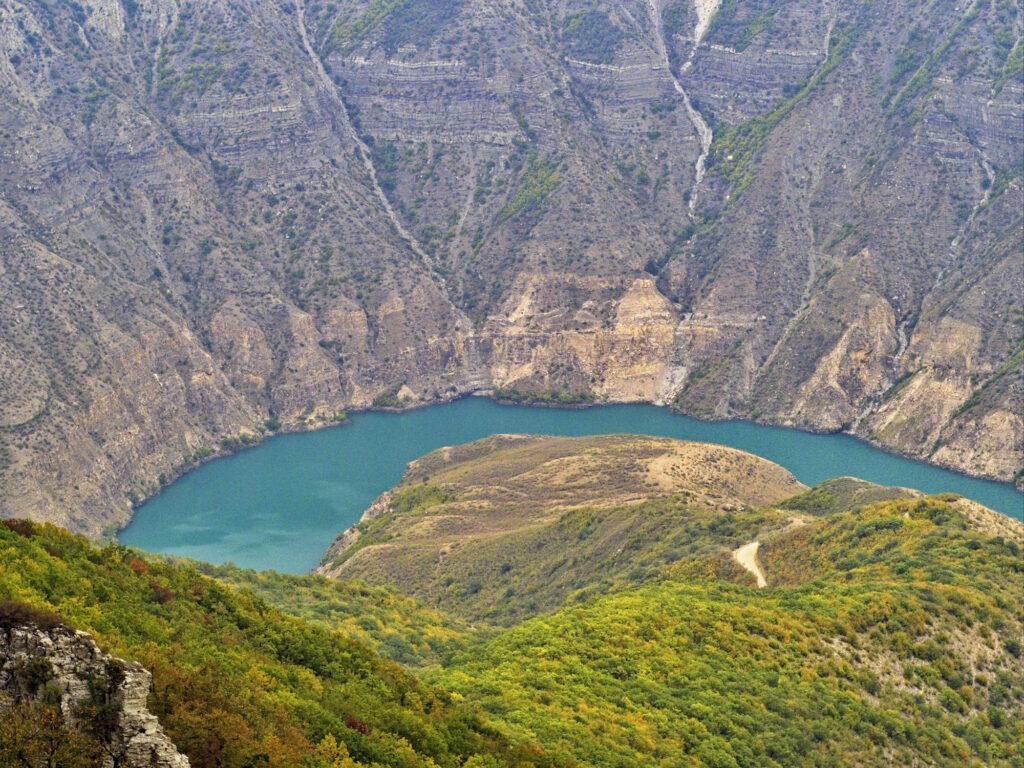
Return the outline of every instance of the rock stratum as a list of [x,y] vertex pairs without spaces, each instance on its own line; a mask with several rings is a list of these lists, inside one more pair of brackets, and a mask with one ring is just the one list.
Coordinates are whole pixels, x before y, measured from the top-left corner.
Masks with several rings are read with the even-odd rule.
[[[39,743],[41,734],[32,732],[45,718],[33,705],[51,705],[73,730],[66,731],[56,754],[51,753],[49,765],[71,765],[73,760],[91,759],[104,768],[189,768],[189,760],[181,755],[165,734],[156,717],[146,708],[151,686],[151,674],[137,663],[130,663],[102,652],[87,633],[73,630],[44,616],[40,622],[39,613],[9,602],[0,604],[0,715],[13,707],[16,713],[4,725],[12,730],[3,730],[4,739],[23,740],[21,755],[2,753],[16,765],[33,765],[43,752],[34,753],[31,747]],[[89,755],[88,744],[98,747],[98,752]],[[91,742],[84,741],[83,735],[91,736]],[[24,714],[18,710],[29,705]]]
[[223,0],[53,3],[28,0],[0,6],[0,511],[96,533],[127,521],[132,504],[195,463],[276,429],[328,424],[344,408],[419,403],[490,389],[524,398],[564,393],[586,400],[651,400],[704,417],[744,417],[816,430],[848,430],[884,447],[975,474],[1011,480],[1024,464],[1022,301],[1022,15],[1020,1],[953,3],[736,0],[728,3],[415,0],[237,5]]

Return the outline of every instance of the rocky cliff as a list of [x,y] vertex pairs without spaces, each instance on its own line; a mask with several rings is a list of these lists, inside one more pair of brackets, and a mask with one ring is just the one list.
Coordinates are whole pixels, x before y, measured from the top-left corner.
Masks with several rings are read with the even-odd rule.
[[[41,622],[24,609],[16,610],[12,603],[0,606],[0,722],[6,709],[27,703],[43,703],[58,708],[66,722],[77,728],[73,734],[83,731],[100,746],[98,765],[127,768],[188,768],[189,760],[180,754],[164,733],[157,719],[146,709],[152,676],[139,665],[114,658],[100,650],[89,635],[48,621]],[[13,740],[20,736],[26,737],[26,728],[4,733]]]
[[53,3],[28,0],[0,6],[0,512],[53,520],[92,533],[126,522],[132,502],[213,453],[258,439],[269,430],[330,424],[338,410],[381,402],[419,402],[496,388],[523,396],[566,391],[594,400],[654,400],[706,417],[740,416],[819,430],[847,429],[883,446],[973,473],[1011,480],[1024,464],[1022,317],[1022,10],[1020,2],[921,5],[910,0],[841,4],[824,0],[699,2],[461,2],[226,3],[221,0]]

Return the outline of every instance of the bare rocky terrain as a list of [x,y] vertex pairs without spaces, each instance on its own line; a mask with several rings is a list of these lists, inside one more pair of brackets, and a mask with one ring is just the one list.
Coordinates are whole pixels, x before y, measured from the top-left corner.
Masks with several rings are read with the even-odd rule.
[[[178,751],[165,734],[158,720],[147,708],[147,698],[150,694],[152,674],[140,665],[113,657],[101,651],[88,633],[73,630],[44,616],[42,624],[37,617],[16,615],[26,611],[12,609],[12,603],[5,602],[0,605],[0,712],[28,701],[54,703],[68,723],[76,723],[92,716],[91,731],[97,736],[102,752],[98,765],[108,768],[189,768],[189,760]],[[22,765],[34,764],[24,755]],[[53,756],[56,761],[47,764],[58,765],[61,757]]]
[[330,424],[344,408],[411,404],[493,389],[526,397],[574,392],[582,400],[651,400],[708,418],[737,416],[817,430],[848,430],[882,446],[970,473],[1010,480],[1024,467],[1024,253],[1022,6],[1018,0],[955,3],[728,0],[716,3],[397,0],[268,3],[3,0],[0,11],[0,513],[46,519],[93,534],[125,523],[132,504],[195,463],[274,431]]

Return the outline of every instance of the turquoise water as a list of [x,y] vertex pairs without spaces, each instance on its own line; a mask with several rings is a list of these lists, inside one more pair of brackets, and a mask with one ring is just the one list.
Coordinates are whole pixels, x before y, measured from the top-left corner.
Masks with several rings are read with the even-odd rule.
[[356,522],[375,497],[399,481],[406,463],[432,450],[504,432],[574,435],[634,433],[719,443],[754,453],[786,467],[803,483],[811,485],[835,476],[852,475],[881,484],[913,487],[929,493],[953,491],[1014,517],[1024,517],[1024,496],[1008,484],[978,480],[885,453],[846,435],[819,435],[737,421],[712,423],[697,421],[651,405],[616,405],[579,410],[503,406],[483,398],[471,398],[403,413],[364,413],[353,415],[349,424],[316,432],[278,436],[250,450],[209,463],[182,477],[138,510],[132,522],[120,535],[120,542],[149,551],[184,556],[215,563],[234,562],[239,566],[299,573],[313,568],[336,534]]

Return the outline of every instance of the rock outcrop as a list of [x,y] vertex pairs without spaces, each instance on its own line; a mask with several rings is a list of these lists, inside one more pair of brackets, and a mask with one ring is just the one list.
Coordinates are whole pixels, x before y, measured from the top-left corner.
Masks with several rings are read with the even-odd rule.
[[[100,737],[104,755],[103,765],[127,768],[188,768],[189,763],[164,733],[156,717],[147,710],[147,700],[151,684],[151,674],[139,665],[115,658],[101,651],[90,636],[58,624],[44,627],[32,622],[11,621],[8,616],[0,624],[0,715],[5,705],[26,697],[56,699],[65,718],[69,721],[79,718],[82,706],[96,703],[113,709],[113,717],[104,719],[105,726]],[[26,678],[25,670],[35,670],[30,680]]]

